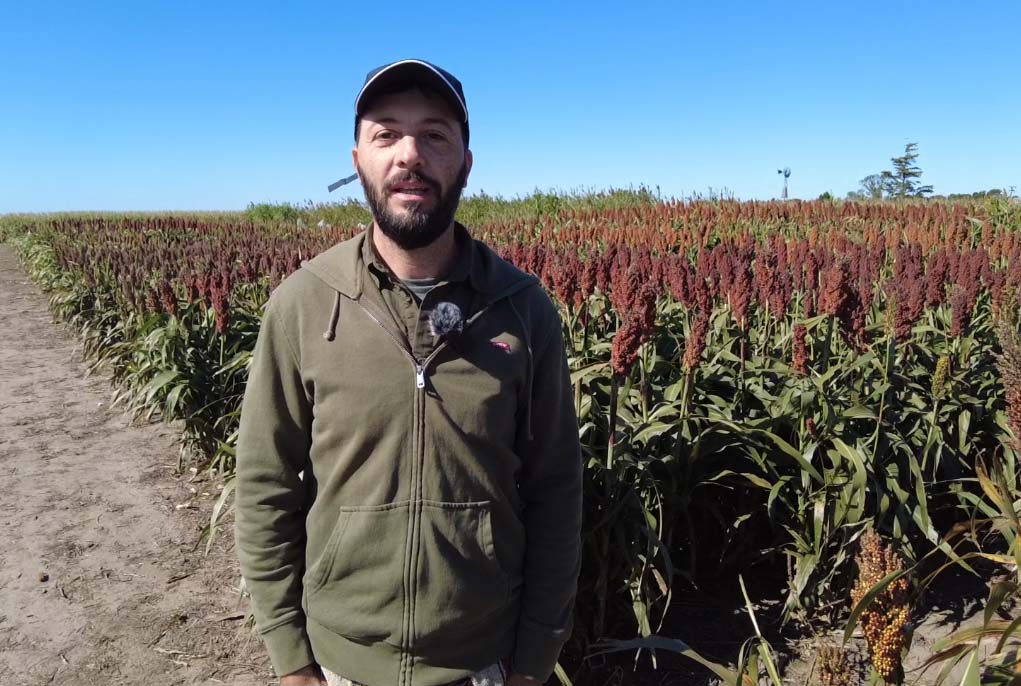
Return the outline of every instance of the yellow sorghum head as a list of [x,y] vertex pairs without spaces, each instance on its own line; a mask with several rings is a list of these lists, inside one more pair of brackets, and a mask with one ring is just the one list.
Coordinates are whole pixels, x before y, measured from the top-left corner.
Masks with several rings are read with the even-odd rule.
[[853,682],[852,669],[845,651],[837,646],[830,643],[824,643],[819,646],[818,655],[818,671],[819,679],[816,683],[820,686],[852,686]]
[[938,358],[935,370],[932,379],[931,391],[933,398],[942,398],[946,390],[946,384],[949,373],[950,358],[945,355]]
[[893,335],[895,318],[894,314],[896,310],[896,304],[894,295],[891,293],[887,300],[887,306],[884,315],[884,333],[888,336]]
[[[901,670],[901,655],[905,642],[905,631],[910,615],[909,583],[904,576],[890,584],[873,601],[868,610],[861,615],[860,621],[866,640],[872,664],[877,674],[888,682],[894,681]],[[874,530],[868,529],[861,538],[857,561],[859,573],[857,582],[852,590],[852,602],[855,606],[880,580],[892,573],[903,570],[903,562],[891,546],[885,545]]]

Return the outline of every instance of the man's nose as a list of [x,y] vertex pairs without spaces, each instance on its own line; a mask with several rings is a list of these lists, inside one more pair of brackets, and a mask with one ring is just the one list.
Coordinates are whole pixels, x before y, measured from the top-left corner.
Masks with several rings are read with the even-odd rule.
[[409,135],[404,135],[398,143],[397,161],[400,166],[408,168],[414,168],[422,165],[422,160],[417,139],[413,136]]

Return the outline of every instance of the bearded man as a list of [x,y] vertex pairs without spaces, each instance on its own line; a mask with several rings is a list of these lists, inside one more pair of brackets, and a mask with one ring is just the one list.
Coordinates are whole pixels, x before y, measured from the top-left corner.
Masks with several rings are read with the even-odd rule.
[[283,686],[312,684],[386,686],[534,686],[547,680],[570,633],[581,557],[582,463],[577,424],[558,311],[536,280],[503,260],[453,218],[472,166],[467,109],[461,83],[445,69],[421,60],[401,60],[370,71],[355,101],[355,144],[351,156],[374,220],[371,227],[304,263],[271,293],[259,332],[243,402],[237,450],[236,527],[238,554],[259,631]]

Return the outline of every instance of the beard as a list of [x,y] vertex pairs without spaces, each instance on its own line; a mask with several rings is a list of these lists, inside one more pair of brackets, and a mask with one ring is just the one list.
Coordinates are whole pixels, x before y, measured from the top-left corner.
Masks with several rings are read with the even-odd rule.
[[[370,183],[361,168],[357,169],[367,201],[376,224],[383,233],[403,250],[419,249],[430,245],[441,236],[452,223],[467,176],[467,165],[463,162],[456,178],[446,193],[441,193],[441,187],[438,182],[417,172],[406,172],[384,183],[382,188],[378,189]],[[408,203],[405,215],[398,215],[392,212],[387,203],[387,197],[396,183],[412,182],[426,185],[438,200],[432,210],[425,209],[422,203]]]

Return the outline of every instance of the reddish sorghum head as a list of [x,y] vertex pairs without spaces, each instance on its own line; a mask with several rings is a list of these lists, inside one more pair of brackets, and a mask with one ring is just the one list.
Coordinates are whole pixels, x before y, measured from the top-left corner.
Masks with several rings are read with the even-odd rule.
[[950,274],[950,264],[946,247],[941,247],[928,257],[925,275],[925,292],[926,304],[930,307],[938,307],[944,303],[946,298],[946,282]]
[[229,302],[231,287],[229,278],[225,273],[220,275],[220,278],[215,277],[211,277],[211,283],[213,283],[213,291],[211,297],[211,305],[215,314],[215,325],[216,331],[222,335],[227,333],[230,319],[230,309]]
[[971,292],[967,288],[960,286],[955,286],[950,300],[951,308],[951,336],[958,337],[967,334],[970,328],[975,302],[972,298]]
[[674,301],[690,308],[693,304],[690,297],[689,284],[691,277],[691,268],[687,260],[682,255],[672,255],[665,261],[664,278],[668,292]]
[[804,376],[808,374],[808,364],[809,356],[807,342],[806,343],[807,329],[803,324],[796,324],[793,331],[793,353],[792,366],[796,374]]
[[860,346],[862,342],[859,338],[860,333],[857,329],[857,321],[864,321],[865,314],[862,310],[862,303],[857,291],[857,283],[852,278],[850,261],[846,255],[836,255],[829,265],[820,274],[820,293],[818,305],[820,311],[835,318],[840,323],[840,332],[849,343]]
[[610,298],[612,307],[620,320],[624,321],[635,306],[635,300],[642,286],[648,283],[647,277],[636,268],[626,269],[618,268],[612,272],[612,279],[610,285]]
[[160,281],[159,287],[159,295],[163,311],[170,316],[176,316],[178,312],[178,305],[176,295],[169,281],[165,278]]
[[579,289],[582,267],[577,255],[571,252],[563,253],[550,252],[547,258],[553,289],[559,301],[566,307],[573,307],[576,311],[580,306]]
[[686,340],[682,363],[685,370],[690,371],[697,367],[706,345],[706,337],[708,333],[710,314],[703,310],[696,310],[694,316],[688,336]]
[[[657,290],[655,285],[647,281],[639,286],[631,301],[631,307],[614,337],[611,349],[611,367],[615,375],[621,379],[627,376],[636,359],[641,345],[654,333]],[[631,271],[637,274],[637,269]]]

